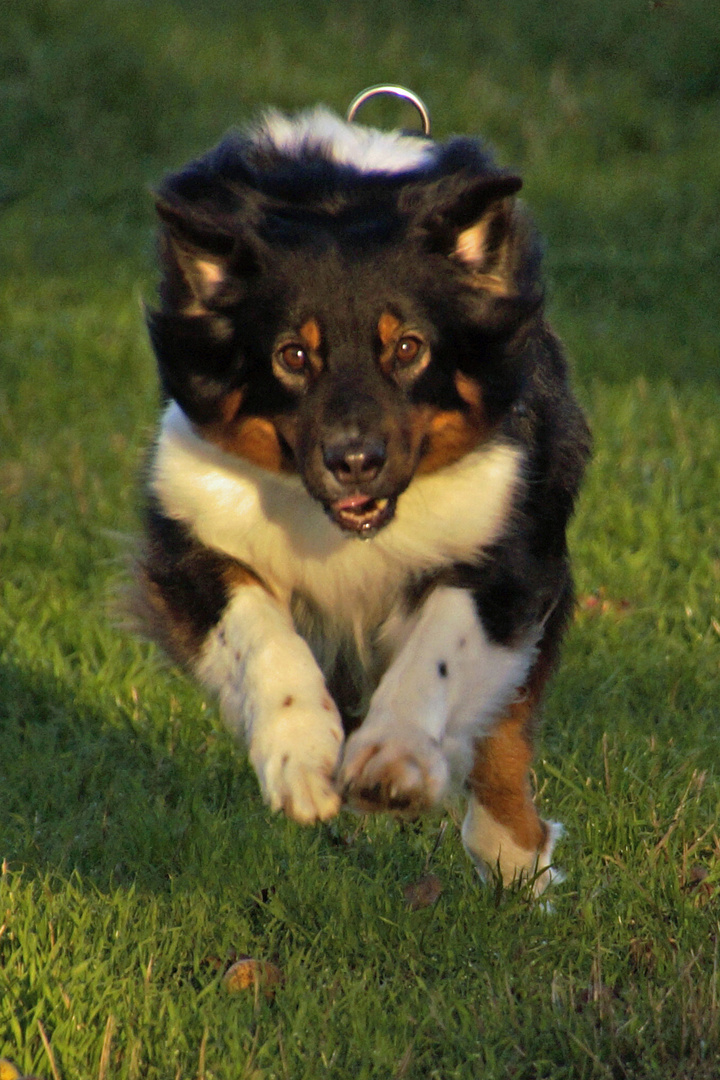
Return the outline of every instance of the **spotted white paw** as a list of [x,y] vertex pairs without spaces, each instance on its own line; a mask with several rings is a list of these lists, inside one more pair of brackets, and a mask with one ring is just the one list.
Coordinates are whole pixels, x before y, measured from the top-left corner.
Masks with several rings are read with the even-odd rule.
[[399,735],[390,735],[360,728],[348,741],[340,774],[339,785],[345,801],[354,808],[363,812],[393,811],[412,818],[435,804],[445,792],[449,778],[448,763],[437,742],[420,729],[406,731]]
[[289,817],[305,825],[330,819],[339,811],[341,803],[335,782],[343,736],[340,718],[334,706],[326,702],[320,710],[297,705],[286,706],[277,714],[256,727],[250,748],[250,759],[257,773],[265,800],[274,811],[282,811]]

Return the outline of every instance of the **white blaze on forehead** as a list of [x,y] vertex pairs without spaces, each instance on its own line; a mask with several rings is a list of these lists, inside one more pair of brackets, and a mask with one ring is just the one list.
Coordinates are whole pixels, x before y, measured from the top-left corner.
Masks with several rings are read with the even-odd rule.
[[406,135],[396,131],[385,132],[344,121],[326,109],[320,107],[291,117],[272,111],[265,115],[255,133],[255,141],[259,146],[270,144],[280,151],[297,157],[307,150],[322,150],[336,163],[354,167],[363,172],[397,173],[421,169],[431,162],[434,152],[434,143],[420,136]]

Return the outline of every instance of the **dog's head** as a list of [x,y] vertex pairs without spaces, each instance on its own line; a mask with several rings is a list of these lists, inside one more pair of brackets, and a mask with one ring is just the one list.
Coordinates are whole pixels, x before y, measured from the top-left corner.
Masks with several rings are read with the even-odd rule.
[[456,461],[489,438],[520,393],[524,372],[526,327],[536,316],[541,300],[536,242],[527,218],[514,199],[521,180],[497,168],[478,142],[456,139],[441,145],[415,137],[374,132],[319,111],[291,120],[273,114],[245,135],[227,137],[215,151],[166,179],[158,194],[162,270],[161,305],[148,319],[165,392],[175,399],[204,438],[269,470],[295,472],[342,530],[368,537],[392,519],[397,500],[416,473],[434,470]]

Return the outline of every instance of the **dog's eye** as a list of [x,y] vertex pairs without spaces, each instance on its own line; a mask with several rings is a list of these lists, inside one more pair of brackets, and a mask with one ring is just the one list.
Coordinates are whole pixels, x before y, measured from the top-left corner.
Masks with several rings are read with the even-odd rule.
[[413,336],[404,336],[398,342],[395,349],[395,357],[397,362],[402,366],[407,366],[413,363],[417,358],[420,352],[422,343],[419,339]]
[[285,368],[290,372],[294,374],[303,372],[308,362],[308,357],[306,351],[300,346],[296,344],[289,344],[280,349],[280,357]]

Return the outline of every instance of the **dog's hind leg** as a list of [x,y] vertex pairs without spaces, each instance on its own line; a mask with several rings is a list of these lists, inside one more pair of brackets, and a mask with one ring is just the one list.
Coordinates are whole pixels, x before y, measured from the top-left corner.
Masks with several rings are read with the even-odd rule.
[[540,894],[557,874],[551,867],[553,846],[563,830],[559,825],[541,820],[533,802],[529,777],[532,752],[530,724],[533,701],[525,700],[512,705],[490,735],[477,742],[474,761],[468,780],[471,795],[462,831],[464,845],[484,881],[496,870],[506,885],[520,879],[533,880],[535,895]]

